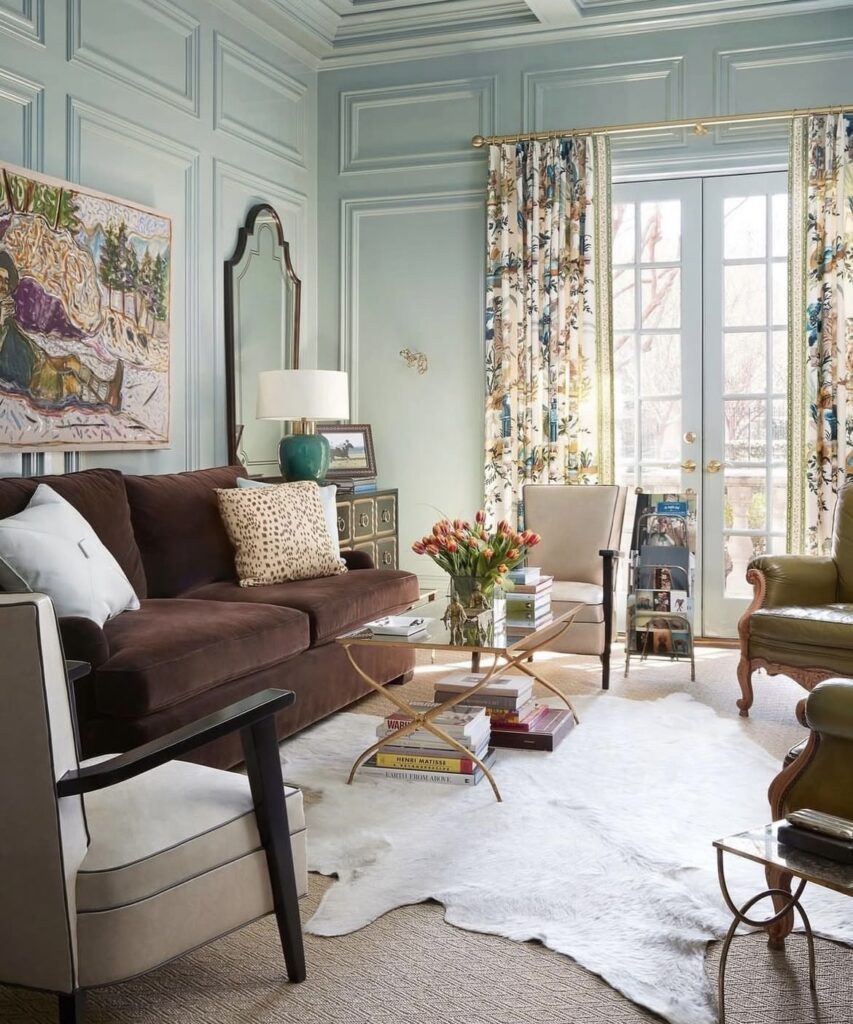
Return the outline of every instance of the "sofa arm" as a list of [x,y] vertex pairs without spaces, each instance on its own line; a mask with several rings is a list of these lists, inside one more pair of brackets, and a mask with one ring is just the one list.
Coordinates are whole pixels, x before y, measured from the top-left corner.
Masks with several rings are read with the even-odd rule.
[[109,644],[104,630],[89,618],[75,616],[58,617],[58,623],[62,640],[65,656],[69,660],[88,662],[94,670],[109,658]]
[[837,679],[831,679],[818,684],[806,699],[806,720],[811,729],[822,734],[853,740],[853,681]]
[[818,606],[832,604],[836,599],[838,580],[836,564],[831,557],[790,555],[765,555],[751,560],[747,572],[748,581],[752,570],[756,570],[762,574],[766,588],[762,607],[799,606]]
[[341,550],[341,556],[345,562],[349,571],[375,568],[374,562],[368,553],[362,550]]

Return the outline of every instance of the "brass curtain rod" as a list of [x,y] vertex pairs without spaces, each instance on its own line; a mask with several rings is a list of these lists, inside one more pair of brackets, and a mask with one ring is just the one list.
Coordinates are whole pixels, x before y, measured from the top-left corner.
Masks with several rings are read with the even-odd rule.
[[474,135],[471,145],[478,149],[491,144],[569,137],[584,135],[614,135],[656,131],[665,128],[691,128],[699,136],[707,134],[709,126],[741,124],[759,121],[777,121],[790,120],[800,116],[840,113],[853,109],[852,104],[847,106],[831,106],[737,115],[722,115],[697,118],[569,129],[564,131],[523,132],[491,136]]

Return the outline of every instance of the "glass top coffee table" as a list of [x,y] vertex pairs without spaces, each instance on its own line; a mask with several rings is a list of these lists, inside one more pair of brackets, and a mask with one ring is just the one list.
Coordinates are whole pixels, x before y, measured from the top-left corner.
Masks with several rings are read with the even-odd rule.
[[[549,623],[521,638],[508,636],[502,619],[496,622],[492,612],[483,612],[477,618],[476,636],[451,624],[448,613],[449,601],[427,598],[398,613],[425,618],[425,629],[408,636],[378,634],[365,627],[337,637],[336,642],[342,645],[353,668],[369,686],[386,697],[410,718],[407,723],[380,739],[357,758],[349,774],[348,783],[352,782],[360,765],[383,746],[419,729],[426,729],[479,765],[499,802],[502,797],[492,775],[485,763],[433,721],[439,716],[459,704],[463,704],[487,685],[497,673],[511,667],[532,678],[554,694],[569,708],[577,724],[579,719],[569,699],[530,667],[529,662],[535,652],[545,648],[565,632],[582,609],[581,605],[555,618]],[[481,657],[492,655],[492,663],[476,684],[427,710],[414,708],[394,690],[379,682],[361,668],[355,656],[358,648],[364,646],[394,647],[418,650],[444,650],[472,656],[472,672],[479,672]]]

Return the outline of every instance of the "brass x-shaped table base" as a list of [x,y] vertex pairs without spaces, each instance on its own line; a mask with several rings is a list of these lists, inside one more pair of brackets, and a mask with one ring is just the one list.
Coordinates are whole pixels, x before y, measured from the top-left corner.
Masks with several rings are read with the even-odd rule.
[[[353,647],[359,645],[347,643],[345,638],[340,640],[355,671],[372,688],[386,697],[412,720],[380,739],[358,756],[351,769],[347,782],[351,784],[361,764],[383,747],[419,729],[425,729],[478,765],[488,780],[498,801],[503,800],[498,787],[489,769],[482,760],[434,721],[438,716],[459,704],[463,704],[485,687],[499,670],[515,668],[535,680],[565,703],[578,724],[579,718],[569,699],[550,683],[525,664],[535,652],[561,635],[574,619],[573,615],[541,631],[542,638],[520,650],[493,651],[493,664],[476,685],[425,711],[414,708],[394,690],[377,681],[360,667],[353,656]],[[460,653],[466,650],[460,646]]]

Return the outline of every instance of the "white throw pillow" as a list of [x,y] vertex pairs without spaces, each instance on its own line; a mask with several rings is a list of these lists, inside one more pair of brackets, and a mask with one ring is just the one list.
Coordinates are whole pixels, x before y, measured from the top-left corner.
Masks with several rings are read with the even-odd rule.
[[[319,486],[320,498],[336,558],[340,558],[340,550],[337,520],[336,494],[337,486],[333,484]],[[237,486],[241,488],[263,488],[277,485],[247,478],[237,477]]]
[[132,586],[119,565],[81,514],[48,485],[39,484],[25,510],[0,521],[0,587],[9,592],[42,592],[52,599],[58,616],[78,616],[90,619],[102,626],[106,620],[126,610],[136,610],[141,606]]

